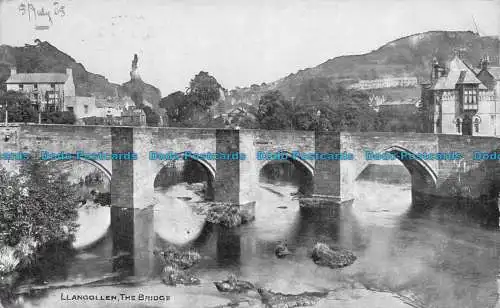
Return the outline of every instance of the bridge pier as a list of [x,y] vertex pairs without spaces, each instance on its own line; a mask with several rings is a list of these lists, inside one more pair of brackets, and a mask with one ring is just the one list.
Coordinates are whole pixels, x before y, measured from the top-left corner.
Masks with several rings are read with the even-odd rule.
[[[313,181],[313,191],[312,195],[301,199],[301,204],[305,207],[347,206],[352,204],[354,198],[348,186],[344,185],[349,174],[348,169],[346,165],[350,163],[349,161],[335,160],[316,160],[315,165]],[[317,153],[342,153],[341,135],[337,132],[327,132],[315,131],[315,142],[314,146]]]
[[[135,193],[137,186],[134,180],[134,166],[137,162],[133,160],[112,160],[112,166],[111,193],[111,227],[113,239],[113,253],[114,257],[113,270],[120,271],[135,276],[146,277],[151,275],[154,267],[154,260],[153,251],[155,239],[154,224],[154,203],[148,199],[140,199],[144,195],[139,195]],[[133,129],[128,127],[113,127],[111,131],[112,136],[112,152],[134,152],[134,139]]]

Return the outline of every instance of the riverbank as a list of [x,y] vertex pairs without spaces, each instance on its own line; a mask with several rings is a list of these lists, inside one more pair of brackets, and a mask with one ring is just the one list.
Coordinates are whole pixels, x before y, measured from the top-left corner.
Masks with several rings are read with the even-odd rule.
[[[45,295],[41,300],[31,299],[32,290],[25,288],[18,295],[17,302],[20,306],[28,300],[31,304],[25,307],[36,307],[36,306],[57,308],[80,307],[119,307],[125,305],[129,307],[144,307],[144,302],[123,299],[121,295],[138,297],[140,294],[154,296],[161,296],[168,297],[168,300],[148,302],[156,307],[202,307],[209,308],[252,307],[263,307],[264,303],[263,298],[256,290],[235,297],[231,295],[222,295],[208,277],[202,276],[200,285],[178,287],[166,286],[159,280],[154,280],[146,282],[137,279],[126,282],[113,281],[112,277],[98,281],[84,282],[79,286],[75,284],[65,287],[44,286],[44,289],[39,288],[35,291]],[[399,308],[420,307],[410,305],[403,299],[390,293],[370,290],[358,283],[339,283],[334,287],[328,290],[308,289],[291,293],[286,292],[288,299],[283,301],[289,303],[308,293],[325,293],[325,296],[318,297],[314,305],[309,307],[326,308],[334,307],[353,308],[363,307],[378,308]],[[101,298],[115,296],[117,300],[85,300],[75,301],[63,300],[77,296],[83,296]],[[268,290],[273,293],[279,293],[277,291]]]

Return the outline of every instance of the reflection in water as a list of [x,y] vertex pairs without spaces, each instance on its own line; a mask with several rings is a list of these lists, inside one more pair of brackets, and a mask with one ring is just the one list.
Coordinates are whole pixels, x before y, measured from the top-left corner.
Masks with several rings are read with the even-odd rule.
[[[411,208],[411,192],[408,185],[383,184],[374,182],[357,182],[356,190],[357,198],[352,206],[323,212],[299,208],[299,202],[290,195],[298,189],[293,185],[262,183],[256,207],[256,221],[238,228],[229,230],[204,224],[190,208],[189,203],[197,200],[180,186],[167,191],[156,191],[164,200],[155,211],[155,231],[159,236],[156,245],[160,247],[170,244],[185,248],[196,248],[204,258],[195,271],[202,281],[202,286],[183,288],[171,288],[160,285],[157,279],[129,291],[149,290],[153,293],[168,293],[175,298],[163,307],[211,307],[229,302],[227,298],[217,292],[211,281],[224,279],[229,272],[234,272],[242,279],[279,292],[296,293],[344,287],[346,281],[361,283],[370,289],[387,291],[412,303],[413,307],[465,308],[495,307],[498,295],[497,273],[500,238],[496,232],[441,219],[436,221],[432,215],[414,216],[415,208]],[[77,281],[77,275],[99,277],[112,271],[110,263],[112,241],[108,238],[67,261],[64,266],[66,275],[46,276],[47,281]],[[335,244],[354,251],[359,259],[351,266],[336,271],[315,266],[310,257],[312,246],[319,241]],[[366,307],[378,301],[380,307],[404,307],[399,300],[371,291],[348,291],[344,289],[335,293],[342,294],[342,307]],[[36,304],[45,307],[69,307],[68,303],[60,302],[60,289],[26,301],[26,308]],[[73,293],[112,294],[121,292],[122,288],[117,286],[100,289],[80,287],[71,289]],[[275,258],[274,253],[277,241],[286,240],[292,255],[284,259]],[[339,306],[339,301],[327,302],[325,307]],[[176,197],[190,197],[189,202]],[[160,260],[155,270],[159,274]],[[254,294],[248,294],[250,298],[259,298]]]
[[188,198],[192,202],[196,202],[201,201],[201,197],[191,190],[187,189],[187,185],[181,183],[180,185],[172,186],[167,189],[160,189],[155,192],[155,198],[159,201],[155,208],[154,223],[155,231],[160,238],[170,243],[177,245],[182,245],[194,240],[199,236],[205,223],[204,217],[196,213],[186,204],[187,202],[178,198]]

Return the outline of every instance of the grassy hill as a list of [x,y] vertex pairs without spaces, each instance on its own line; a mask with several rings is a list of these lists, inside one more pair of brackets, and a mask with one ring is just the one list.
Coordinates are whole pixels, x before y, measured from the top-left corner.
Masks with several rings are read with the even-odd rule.
[[[109,82],[104,76],[88,72],[83,65],[71,57],[50,44],[51,43],[37,41],[37,44],[31,45],[26,44],[24,47],[15,47],[4,45],[0,45],[0,84],[4,82],[10,75],[10,66],[16,66],[18,72],[37,72],[41,73],[50,72],[59,72],[64,73],[68,67],[72,67],[77,96],[94,96],[98,97],[131,96],[130,90],[131,90],[130,82],[120,85]],[[156,108],[161,97],[161,93],[159,89],[151,85],[143,83],[144,93],[143,98],[150,102]]]
[[[418,77],[422,79],[429,79],[432,60],[434,56],[442,63],[450,59],[456,50],[462,50],[465,60],[473,66],[477,66],[481,57],[488,54],[494,63],[498,65],[499,45],[499,38],[489,37],[482,37],[470,31],[431,31],[412,35],[392,41],[366,54],[335,57],[315,67],[304,69],[264,86],[253,87],[253,92],[248,88],[239,89],[239,95],[245,97],[245,93],[261,93],[271,89],[279,89],[287,98],[296,97],[301,86],[312,79],[327,79],[332,83],[355,82],[361,79],[372,79],[390,76],[396,77],[406,75]],[[400,91],[402,95],[391,94],[401,100],[406,95],[415,96],[415,89]]]

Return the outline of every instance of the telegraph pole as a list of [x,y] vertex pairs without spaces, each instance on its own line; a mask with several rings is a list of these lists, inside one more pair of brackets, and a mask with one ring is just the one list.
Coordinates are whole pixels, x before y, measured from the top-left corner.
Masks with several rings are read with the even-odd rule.
[[4,106],[5,110],[5,114],[4,125],[7,126],[8,124],[8,107],[7,109],[8,103],[6,99],[5,102]]

